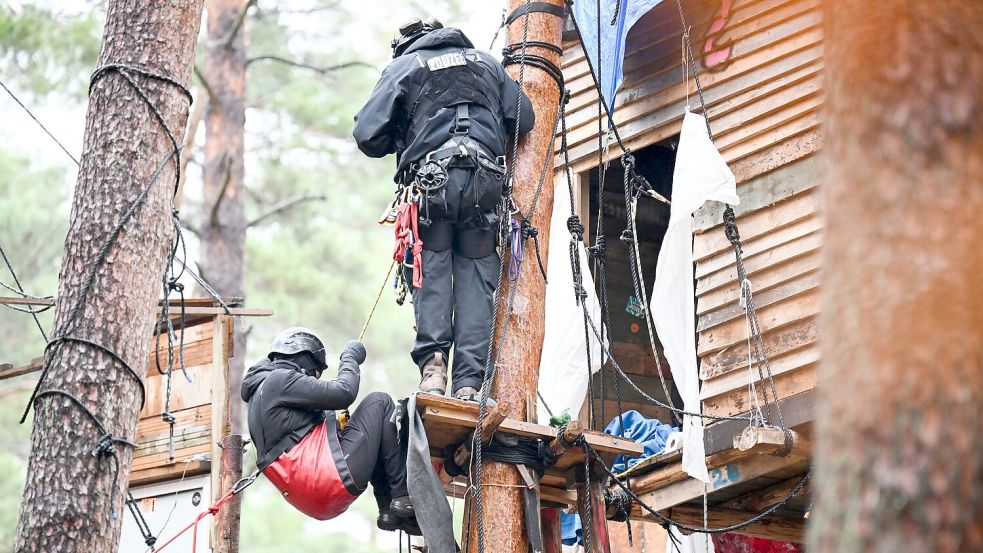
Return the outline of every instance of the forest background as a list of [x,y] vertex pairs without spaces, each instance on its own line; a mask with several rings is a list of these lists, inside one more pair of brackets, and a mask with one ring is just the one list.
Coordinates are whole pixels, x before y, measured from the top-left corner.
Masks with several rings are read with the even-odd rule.
[[[376,0],[372,2],[342,2],[338,0],[251,1],[241,30],[250,62],[247,67],[244,178],[246,229],[243,285],[248,306],[274,309],[275,317],[245,320],[246,366],[263,355],[277,330],[298,324],[317,330],[326,343],[332,368],[344,341],[357,336],[388,267],[392,232],[374,223],[393,193],[393,159],[370,160],[358,152],[350,135],[353,119],[391,55],[389,42],[400,23],[412,17],[438,16],[445,24],[461,27],[479,48],[488,48],[499,24],[504,3],[451,0]],[[0,78],[77,158],[81,150],[88,78],[96,64],[105,14],[104,2],[75,0],[0,1]],[[54,294],[78,168],[5,92],[0,93],[0,242],[26,291],[35,295]],[[366,493],[344,517],[325,523],[313,522],[288,506],[263,480],[242,499],[242,553],[275,553],[303,550],[368,553],[395,549],[396,535],[375,530],[375,501]],[[391,288],[385,292],[365,339],[369,353],[359,395],[380,389],[401,397],[414,389],[418,375],[408,356],[413,336],[411,306],[397,307]],[[30,424],[17,424],[37,376],[27,376],[0,382],[0,508],[0,553],[12,548],[29,450]],[[6,309],[0,312],[0,362],[21,365],[42,354],[44,343],[30,316]],[[206,125],[200,124],[191,154],[180,217],[189,229],[201,229],[209,210],[203,199],[202,167]],[[197,102],[207,101],[204,49],[208,38],[203,23],[193,90]],[[215,272],[224,270],[203,258],[196,231],[186,232],[190,260]],[[13,277],[0,265],[0,282],[13,285]],[[39,316],[46,331],[51,326],[51,311]]]

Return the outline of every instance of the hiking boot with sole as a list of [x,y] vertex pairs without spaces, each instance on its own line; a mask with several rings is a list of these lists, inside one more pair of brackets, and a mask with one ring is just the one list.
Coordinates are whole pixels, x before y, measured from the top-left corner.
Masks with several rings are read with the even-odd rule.
[[377,518],[377,527],[382,530],[387,531],[394,531],[402,529],[405,524],[404,519],[391,512],[380,512]]
[[419,388],[420,392],[444,395],[446,391],[447,381],[447,364],[443,353],[437,352],[431,358],[422,368],[422,377]]
[[414,516],[414,511],[412,503],[408,496],[400,496],[392,499],[389,509],[390,512],[401,517],[410,517]]
[[460,388],[454,392],[453,396],[457,399],[466,401],[475,402],[480,401],[480,391],[473,387],[466,386]]

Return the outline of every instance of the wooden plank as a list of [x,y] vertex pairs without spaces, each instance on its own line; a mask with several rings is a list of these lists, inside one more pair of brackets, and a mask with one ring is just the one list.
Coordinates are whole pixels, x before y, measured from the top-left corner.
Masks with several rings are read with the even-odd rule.
[[[758,310],[816,289],[821,285],[821,274],[817,268],[797,278],[791,278],[763,291],[753,291],[753,301]],[[699,317],[697,324],[697,331],[701,332],[739,318],[744,319],[745,309],[735,302],[730,302],[713,311],[706,313]]]
[[766,149],[791,137],[819,127],[821,122],[818,108],[808,111],[796,118],[786,120],[764,129],[756,136],[759,140],[742,142],[727,148],[720,148],[721,155],[728,164],[745,157]]
[[[785,250],[793,257],[753,274],[747,273],[752,285],[752,292],[755,297],[793,281],[807,279],[813,274],[818,274],[821,262],[818,250],[818,239],[813,241],[815,245],[809,243],[803,244],[807,248],[813,247],[811,251],[802,251],[802,240],[792,244]],[[720,312],[721,309],[736,306],[740,309],[739,303],[741,294],[741,287],[735,276],[729,285],[706,293],[697,297],[697,315],[710,317],[712,313]],[[777,260],[777,256],[772,256],[771,260]],[[715,324],[708,321],[707,325]],[[733,272],[736,273],[736,266]]]
[[[172,412],[211,403],[211,382],[213,367],[210,364],[192,367],[187,367],[186,372],[191,379],[189,383],[181,371],[176,369],[171,378],[171,394],[169,407]],[[166,397],[167,377],[157,375],[146,379],[147,400],[140,414],[141,418],[162,414]]]
[[[182,427],[189,426],[206,425],[210,424],[210,405],[202,405],[197,407],[171,412],[176,420],[176,425]],[[150,436],[168,431],[168,424],[160,418],[160,413],[145,418],[141,418],[137,427],[137,441],[141,440],[145,436]]]
[[[228,374],[229,368],[227,342],[232,319],[224,314],[214,317],[213,324],[213,352],[210,396],[212,437],[209,446],[213,460],[220,460],[222,456],[221,443],[227,434],[229,400],[228,395]],[[210,470],[211,478],[212,502],[216,501],[227,492],[221,488],[221,462],[213,462]]]
[[[749,56],[735,56],[731,65],[726,71],[703,75],[704,92],[709,103],[717,100],[714,89],[717,84],[762,67],[777,67],[783,70],[787,69],[795,55],[815,47],[807,56],[814,61],[820,52],[817,46],[821,41],[822,33],[817,26],[790,35],[786,33]],[[655,105],[647,109],[643,115],[656,114],[664,112],[672,113],[681,118],[682,110],[672,104],[672,97],[677,102],[685,96],[685,85],[676,77],[667,77],[663,79],[647,79],[636,89],[627,89],[619,96],[624,99],[635,97],[646,100]],[[618,109],[625,112],[622,118],[636,117],[634,121],[615,118],[619,123],[623,136],[632,148],[636,149],[663,139],[678,132],[678,119],[671,119],[663,124],[629,111],[627,103]],[[596,136],[595,124],[586,123],[580,137],[575,130],[571,140],[571,157],[578,170],[583,170],[582,164],[591,163],[590,156]],[[671,93],[660,89],[677,82]]]
[[[803,347],[769,359],[772,376],[776,378],[781,375],[818,363],[820,356],[818,345],[814,342]],[[747,396],[748,392],[748,380],[747,361],[745,357],[745,363],[742,370],[735,370],[708,380],[704,381],[700,391],[700,399],[706,399],[733,391],[743,391]],[[765,382],[759,381],[757,366],[751,371],[759,394],[759,401],[764,399],[760,396],[763,392],[762,387],[770,394],[770,385],[766,378]]]
[[185,478],[208,473],[210,469],[210,461],[189,461],[160,467],[138,470],[131,473],[129,483],[131,487],[141,486],[158,482],[170,480],[184,476]]
[[[747,241],[742,241],[742,250],[746,259],[750,257],[796,240],[822,229],[822,220],[817,216],[811,215],[782,227],[773,229],[755,239]],[[733,250],[724,250],[696,264],[695,273],[696,278],[700,279],[712,273],[734,265],[736,261]]]
[[[818,338],[817,321],[815,317],[810,317],[766,334],[764,342],[765,352],[769,359],[774,359],[791,352],[797,351],[816,342]],[[706,381],[747,367],[748,359],[748,345],[745,341],[700,359],[700,375],[702,380]]]
[[[770,206],[779,201],[801,193],[818,185],[821,178],[820,162],[817,156],[809,155],[806,157],[794,160],[763,173],[739,182],[738,191],[741,201],[738,205],[733,207],[738,223],[742,222],[745,216],[760,209]],[[694,214],[694,234],[701,234],[721,225],[724,206],[721,202],[708,202]]]
[[[759,323],[763,332],[773,331],[819,313],[819,290],[812,287],[803,293],[789,297],[779,302],[758,307],[757,311]],[[699,333],[697,342],[698,354],[701,358],[710,353],[717,352],[747,339],[747,330],[746,321],[742,318],[729,321],[721,325],[713,327]]]
[[[802,431],[810,424],[814,417],[816,392],[813,388],[802,393],[781,399],[777,402],[781,408],[782,415],[787,427]],[[742,431],[748,424],[746,420],[726,420],[714,422],[705,427],[704,438],[706,454],[711,455],[732,448],[733,437]],[[777,420],[777,410],[774,403],[762,407],[766,420]],[[737,414],[744,415],[748,414],[746,410]]]
[[[795,456],[779,457],[768,455],[750,455],[711,469],[708,493],[712,494],[726,489],[778,471],[799,465],[806,466],[808,462]],[[663,510],[702,497],[705,483],[692,478],[684,478],[668,485],[655,489],[647,487],[645,492],[639,494],[642,500],[654,510]],[[636,488],[642,490],[636,480]]]
[[0,381],[11,378],[39,371],[43,368],[44,359],[42,356],[34,359],[28,364],[20,367],[15,367],[9,363],[0,364]]
[[[811,364],[775,377],[774,381],[779,399],[788,397],[816,388],[816,364]],[[748,411],[750,406],[748,402],[749,398],[746,389],[731,391],[719,396],[703,399],[703,412],[710,415],[721,416],[729,416]],[[772,392],[769,385],[768,393]]]
[[[774,514],[756,523],[744,527],[736,533],[773,540],[803,543],[805,535],[805,520],[801,516]],[[746,511],[710,506],[707,517],[707,524],[712,528],[720,528],[742,523],[749,520],[758,513],[754,511]],[[677,506],[668,510],[667,516],[682,523],[703,528],[704,520],[704,515],[702,506]],[[639,517],[644,520],[655,519],[649,516]]]
[[[819,202],[817,193],[813,190],[808,190],[800,194],[776,201],[766,209],[759,210],[744,217],[738,222],[742,243],[749,245],[757,238],[816,214]],[[720,225],[706,232],[697,235],[694,240],[694,259],[698,264],[716,254],[733,251],[730,242],[724,234],[724,227]]]
[[[416,397],[425,422],[437,422],[453,426],[473,429],[476,425],[478,404],[430,394],[420,394]],[[643,447],[633,441],[597,432],[587,431],[584,436],[588,443],[601,454],[640,456],[643,452]],[[542,439],[549,441],[556,436],[557,430],[551,427],[509,418],[506,418],[499,427],[499,431],[504,433]],[[560,467],[565,467],[562,457],[556,464]]]
[[[752,512],[760,512],[782,501],[800,484],[802,476],[796,476],[744,495],[720,505],[720,507]],[[796,498],[804,498],[811,493],[810,483],[806,483],[798,493]]]
[[[822,147],[823,135],[822,129],[817,128],[795,135],[789,136],[786,140],[765,149],[751,156],[744,157],[729,164],[738,182],[743,182],[794,161],[817,152]],[[735,206],[735,212],[740,216],[741,210]]]
[[211,452],[211,444],[206,444],[197,445],[183,449],[180,454],[175,456],[173,462],[169,462],[169,453],[166,451],[142,457],[134,460],[132,471],[139,470],[182,463],[186,460],[194,456]]
[[[795,260],[802,256],[811,254],[819,249],[823,242],[821,232],[814,232],[752,255],[744,255],[744,264],[746,273],[757,284],[759,273],[781,264]],[[726,286],[730,286],[737,290],[737,269],[735,263],[699,278],[696,284],[696,292],[699,301],[706,298],[709,294]]]

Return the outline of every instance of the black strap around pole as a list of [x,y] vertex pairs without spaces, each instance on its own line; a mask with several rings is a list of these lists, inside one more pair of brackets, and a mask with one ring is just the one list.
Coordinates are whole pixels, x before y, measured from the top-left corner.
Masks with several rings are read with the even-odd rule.
[[506,27],[520,17],[524,15],[538,12],[543,13],[547,13],[564,19],[566,12],[565,6],[559,6],[546,2],[529,2],[518,7],[506,18],[505,23]]

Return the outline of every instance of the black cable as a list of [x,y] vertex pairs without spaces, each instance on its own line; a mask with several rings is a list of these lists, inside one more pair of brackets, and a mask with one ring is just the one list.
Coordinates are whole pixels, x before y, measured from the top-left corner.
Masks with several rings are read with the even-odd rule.
[[46,126],[38,119],[24,103],[0,80],[0,85],[11,97],[30,117],[62,150],[76,165],[79,165],[79,161],[72,155],[62,142],[57,139],[52,132],[48,130]]
[[[6,266],[10,273],[19,292],[23,296],[25,296],[24,290],[22,285],[7,255],[0,244],[0,255],[3,259]],[[31,309],[27,311],[31,314],[33,319],[45,342],[49,341],[47,335],[37,315],[38,314],[50,308],[50,307],[41,310]],[[10,287],[5,285],[6,288],[10,289]]]

